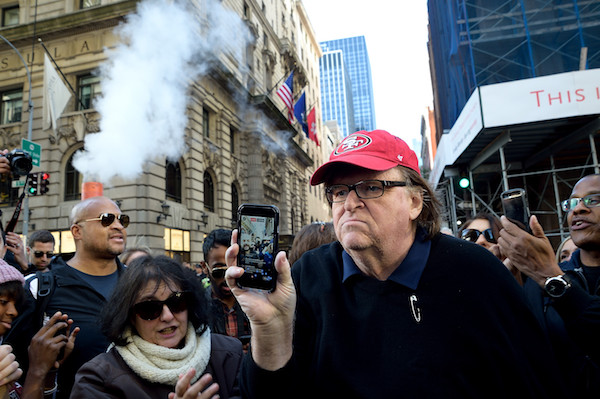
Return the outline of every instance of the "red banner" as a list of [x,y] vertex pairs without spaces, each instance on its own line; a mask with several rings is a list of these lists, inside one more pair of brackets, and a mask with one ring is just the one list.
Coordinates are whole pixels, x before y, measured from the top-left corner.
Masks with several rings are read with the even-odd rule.
[[307,119],[307,123],[309,131],[309,139],[313,140],[319,147],[320,144],[317,137],[316,128],[316,114],[314,106],[313,108],[308,114]]

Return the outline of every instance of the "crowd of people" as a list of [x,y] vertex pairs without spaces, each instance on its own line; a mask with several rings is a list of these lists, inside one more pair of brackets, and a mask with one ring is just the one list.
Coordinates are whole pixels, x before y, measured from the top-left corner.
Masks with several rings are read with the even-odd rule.
[[[276,253],[277,285],[272,292],[239,287],[236,281],[245,271],[236,264],[240,249],[237,230],[215,229],[205,236],[202,259],[197,270],[142,246],[126,247],[129,218],[112,199],[94,196],[77,204],[69,215],[76,253],[68,260],[54,254],[54,237],[47,230],[31,233],[25,246],[18,234],[0,232],[0,271],[0,398],[326,398],[440,397],[449,398],[596,398],[600,393],[600,343],[597,332],[600,319],[600,174],[582,177],[561,205],[566,214],[570,234],[555,251],[535,215],[529,219],[530,233],[494,212],[480,212],[463,224],[456,237],[441,233],[440,206],[429,184],[421,176],[416,155],[403,140],[386,131],[358,132],[346,137],[311,177],[312,186],[323,185],[334,221],[307,224],[296,235],[289,253]],[[7,170],[0,157],[0,173]]]

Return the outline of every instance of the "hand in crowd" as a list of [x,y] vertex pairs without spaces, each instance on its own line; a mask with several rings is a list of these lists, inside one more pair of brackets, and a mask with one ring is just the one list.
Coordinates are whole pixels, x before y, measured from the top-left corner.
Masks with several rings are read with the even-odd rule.
[[[28,375],[33,371],[44,376],[52,368],[58,368],[70,354],[73,349],[76,337],[79,331],[79,327],[71,328],[73,321],[72,319],[68,319],[68,315],[57,311],[50,319],[36,334],[32,339],[28,350],[29,354],[30,364]],[[62,349],[64,348],[64,354],[61,359],[57,359]]]
[[[0,156],[0,174],[7,174],[11,173],[10,163],[9,163],[8,159],[4,156]],[[0,155],[4,155],[8,154],[9,150],[5,149],[1,151],[0,150]]]
[[217,383],[212,383],[212,377],[210,374],[206,374],[192,385],[189,384],[196,373],[195,369],[192,368],[183,375],[181,375],[175,387],[175,392],[170,392],[167,399],[205,399],[218,398],[219,386]]
[[12,352],[13,348],[9,345],[0,345],[0,386],[4,386],[17,380],[22,375],[22,371],[19,367],[19,363],[15,360],[15,356]]
[[545,234],[535,215],[530,217],[530,226],[533,234],[529,234],[510,221],[505,216],[501,216],[501,221],[503,228],[500,233],[500,237],[498,243],[502,252],[510,261],[510,265],[517,268],[535,281],[542,287],[547,277],[562,274],[561,270],[558,266],[553,248]]
[[29,266],[25,247],[20,236],[13,232],[6,232],[6,240],[7,250],[13,253],[15,260],[21,267],[23,271],[28,270]]
[[228,268],[226,274],[226,281],[232,292],[251,322],[252,329],[251,348],[253,358],[257,365],[267,370],[275,370],[284,366],[291,357],[292,353],[293,322],[296,303],[296,293],[294,284],[291,277],[291,269],[285,253],[280,250],[275,260],[275,267],[278,273],[276,289],[271,293],[254,289],[244,289],[237,286],[236,280],[244,273],[244,269],[237,266],[237,256],[240,248],[237,242],[238,230],[233,230],[231,244],[226,253],[226,261]]

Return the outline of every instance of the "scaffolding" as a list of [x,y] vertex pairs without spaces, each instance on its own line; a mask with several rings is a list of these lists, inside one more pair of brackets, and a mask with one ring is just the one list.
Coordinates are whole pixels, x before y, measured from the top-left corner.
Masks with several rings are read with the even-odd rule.
[[600,68],[600,2],[592,0],[509,0],[502,2],[495,0],[428,0],[430,26],[430,48],[433,64],[434,94],[439,102],[436,108],[436,123],[439,133],[451,128],[475,88],[483,85],[586,69]]

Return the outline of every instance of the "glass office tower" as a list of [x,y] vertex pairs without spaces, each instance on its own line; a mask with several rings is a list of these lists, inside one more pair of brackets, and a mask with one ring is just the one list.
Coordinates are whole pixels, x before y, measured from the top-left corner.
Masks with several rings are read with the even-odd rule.
[[[323,102],[323,111],[324,120],[337,119],[342,129],[344,136],[359,130],[374,130],[376,126],[371,70],[364,36],[353,37],[320,42],[324,54],[321,60],[321,87]],[[333,69],[339,69],[339,74],[346,75],[344,84],[351,84],[351,98],[345,97],[351,101],[351,113],[352,123],[348,123],[348,128],[344,129],[344,123],[336,118],[328,118],[327,110],[340,107],[337,103],[333,105],[328,103],[340,100],[339,95],[332,94],[334,89],[342,88],[340,80],[336,82],[331,79],[338,79],[338,75],[331,74]],[[336,64],[339,60],[344,64]]]

